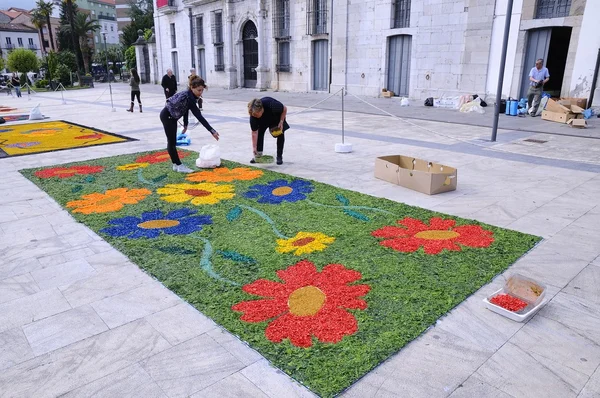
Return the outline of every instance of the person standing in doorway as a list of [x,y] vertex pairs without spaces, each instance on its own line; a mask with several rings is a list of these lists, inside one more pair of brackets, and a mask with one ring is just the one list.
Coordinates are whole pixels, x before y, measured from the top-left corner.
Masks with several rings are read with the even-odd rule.
[[133,112],[134,100],[137,96],[137,101],[138,101],[140,113],[142,113],[142,106],[140,96],[140,88],[139,86],[140,82],[140,78],[136,69],[131,69],[131,77],[129,83],[131,90],[131,99],[130,108],[126,111]]
[[178,93],[167,100],[165,108],[160,112],[160,119],[163,125],[167,139],[167,149],[173,164],[173,171],[184,173],[190,173],[194,171],[181,162],[176,148],[178,119],[183,118],[183,133],[187,132],[188,122],[188,111],[191,111],[198,120],[211,134],[215,140],[219,141],[219,135],[217,131],[213,129],[203,116],[197,106],[197,100],[202,94],[206,86],[204,80],[197,76],[195,76],[189,80],[189,89]]
[[280,166],[283,162],[282,157],[285,141],[284,132],[290,128],[286,120],[287,107],[275,99],[270,97],[264,97],[260,99],[254,99],[248,103],[248,112],[250,116],[250,125],[252,132],[252,140],[254,157],[249,163],[256,163],[256,158],[262,156],[264,144],[264,138],[266,130],[270,129],[271,135],[277,139],[277,148],[276,163]]
[[528,93],[528,99],[529,113],[531,116],[535,116],[537,112],[541,99],[544,84],[547,83],[550,77],[548,69],[543,66],[543,59],[537,59],[535,66],[530,70],[529,79],[530,83]]
[[11,80],[11,83],[15,90],[17,97],[22,97],[21,90],[21,85],[20,80],[18,76],[18,74],[13,72]]
[[167,69],[167,73],[163,76],[161,84],[164,90],[164,92],[166,99],[170,98],[172,96],[176,93],[177,89],[177,83],[176,78],[173,74],[173,73],[172,69]]

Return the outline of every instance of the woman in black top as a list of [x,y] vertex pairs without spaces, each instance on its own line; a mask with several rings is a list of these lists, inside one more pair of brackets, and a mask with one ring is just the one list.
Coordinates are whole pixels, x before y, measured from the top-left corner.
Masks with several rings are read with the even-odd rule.
[[21,91],[21,87],[20,80],[17,74],[13,72],[11,80],[11,83],[14,88],[17,95],[17,97],[22,97]]
[[250,117],[250,125],[252,132],[252,138],[254,157],[250,162],[256,163],[255,157],[261,157],[264,145],[264,136],[267,129],[271,129],[271,133],[277,140],[277,165],[283,164],[282,157],[285,140],[284,132],[290,128],[286,120],[287,108],[280,102],[270,97],[264,97],[260,99],[254,99],[248,103],[248,110]]
[[131,97],[130,108],[126,111],[133,112],[134,100],[137,96],[137,99],[139,106],[140,113],[142,113],[142,105],[140,97],[140,78],[138,73],[136,69],[131,69],[131,76],[129,84],[131,88]]
[[160,119],[163,124],[167,138],[167,149],[172,161],[174,171],[185,173],[189,173],[193,171],[182,163],[178,155],[176,146],[177,136],[177,120],[183,117],[183,133],[186,132],[188,125],[188,111],[191,111],[198,120],[212,135],[214,139],[219,140],[219,135],[217,131],[213,129],[203,116],[197,106],[197,100],[202,94],[206,86],[202,78],[196,76],[189,80],[189,89],[178,93],[167,100],[165,108],[160,112]]
[[173,74],[172,69],[168,69],[166,74],[163,77],[161,83],[162,88],[163,86],[165,96],[166,98],[167,99],[174,95],[177,91],[177,83],[176,78]]

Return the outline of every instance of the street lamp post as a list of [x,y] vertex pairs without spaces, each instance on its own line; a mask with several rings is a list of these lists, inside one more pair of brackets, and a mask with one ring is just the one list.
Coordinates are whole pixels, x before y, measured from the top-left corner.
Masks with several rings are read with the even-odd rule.
[[103,36],[105,52],[106,65],[107,77],[109,84],[109,89],[110,93],[111,103],[112,112],[116,112],[116,110],[114,107],[112,93],[112,89],[110,76],[109,69],[108,56],[106,38],[106,33],[102,33]]

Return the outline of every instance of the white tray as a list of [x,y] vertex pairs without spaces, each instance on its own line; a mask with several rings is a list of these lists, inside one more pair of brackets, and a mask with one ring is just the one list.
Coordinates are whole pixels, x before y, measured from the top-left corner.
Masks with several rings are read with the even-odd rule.
[[514,321],[519,322],[524,322],[528,320],[538,311],[539,311],[546,302],[546,300],[542,300],[536,305],[531,307],[525,312],[519,313],[510,311],[494,304],[489,301],[492,297],[502,293],[507,293],[504,288],[502,288],[494,293],[487,297],[483,300],[487,308]]

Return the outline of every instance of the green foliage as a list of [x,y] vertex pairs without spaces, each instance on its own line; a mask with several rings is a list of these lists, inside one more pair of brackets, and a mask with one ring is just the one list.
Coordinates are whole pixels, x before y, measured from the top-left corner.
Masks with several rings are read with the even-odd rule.
[[6,66],[4,58],[0,56],[0,70],[4,70]]
[[[171,162],[156,163],[142,169],[124,171],[116,170],[117,166],[134,163],[141,154],[130,154],[71,164],[104,167],[104,171],[93,175],[93,180],[83,176],[44,179],[35,176],[36,169],[20,171],[63,206],[86,195],[116,188],[147,189],[153,193],[140,202],[112,213],[83,214],[72,212],[73,217],[93,230],[168,288],[249,344],[280,369],[325,398],[334,396],[420,335],[438,320],[532,248],[540,238],[371,196],[312,181],[313,191],[303,200],[278,204],[260,203],[244,195],[254,184],[264,184],[279,179],[294,181],[295,177],[262,169],[264,174],[255,180],[220,183],[233,186],[236,196],[212,205],[165,202],[157,191],[167,184],[196,184],[185,180],[187,175],[171,172]],[[341,264],[348,269],[360,272],[360,278],[354,284],[368,284],[371,290],[363,298],[368,308],[345,310],[358,320],[358,332],[344,337],[339,343],[323,343],[314,338],[310,348],[299,348],[289,342],[273,343],[266,338],[265,329],[272,319],[256,323],[245,322],[230,308],[237,303],[263,298],[243,291],[241,287],[260,279],[282,282],[276,274],[302,260],[312,261],[320,272],[327,264]],[[384,246],[370,233],[385,226],[398,226],[397,220],[409,217],[427,222],[434,216],[456,221],[457,226],[476,225],[493,232],[494,242],[487,248],[461,246],[460,251],[444,251],[435,255],[426,254],[422,249],[407,253]],[[189,209],[212,218],[212,223],[189,235],[161,235],[156,238],[132,239],[112,236],[100,231],[112,225],[111,220],[123,217],[139,217],[146,212],[160,210],[164,214],[179,209]],[[290,238],[301,231],[320,232],[336,239],[323,250],[299,255],[276,252],[279,237],[275,231]],[[199,154],[193,152],[182,160],[191,166]],[[223,160],[223,167],[234,168],[243,165]]]
[[71,79],[70,72],[71,74],[70,68],[63,64],[59,64],[56,71],[58,77],[58,81],[64,85],[65,87],[71,84]]
[[76,72],[77,70],[77,61],[76,56],[72,51],[66,50],[58,53],[57,52],[58,59],[58,63],[62,64],[67,66],[71,72]]
[[125,51],[125,55],[126,65],[127,69],[131,69],[136,67],[136,59],[135,46],[131,46]]
[[121,40],[124,47],[128,47],[138,39],[138,30],[145,32],[154,26],[153,11],[153,5],[152,0],[132,0],[130,4],[130,14],[131,22],[123,29],[123,33]]
[[48,80],[44,79],[40,79],[35,83],[35,87],[38,88],[44,88],[49,85]]
[[26,49],[22,48],[18,48],[9,53],[7,63],[10,70],[17,71],[21,73],[26,73],[30,71],[37,71],[39,68],[39,61],[36,55],[33,51]]

